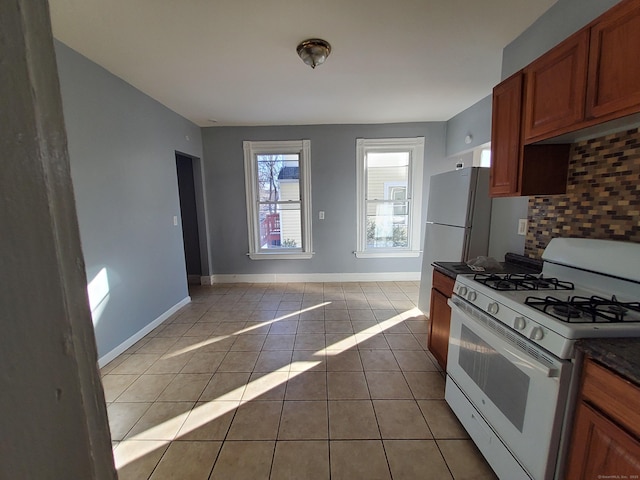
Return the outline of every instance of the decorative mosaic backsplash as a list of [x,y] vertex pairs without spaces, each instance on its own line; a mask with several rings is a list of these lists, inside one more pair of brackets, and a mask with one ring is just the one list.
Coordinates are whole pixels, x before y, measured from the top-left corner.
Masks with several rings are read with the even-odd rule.
[[540,196],[530,197],[528,205],[528,230],[525,241],[525,255],[538,259],[552,237],[574,237],[621,240],[640,242],[640,131],[636,128],[577,143],[572,145],[566,195]]

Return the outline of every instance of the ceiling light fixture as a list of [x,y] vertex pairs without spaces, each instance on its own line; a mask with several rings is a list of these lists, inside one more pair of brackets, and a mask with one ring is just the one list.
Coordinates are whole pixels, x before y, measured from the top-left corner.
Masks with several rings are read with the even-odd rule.
[[314,68],[324,62],[331,52],[331,46],[327,41],[320,39],[309,39],[300,43],[297,47],[297,52],[304,63]]

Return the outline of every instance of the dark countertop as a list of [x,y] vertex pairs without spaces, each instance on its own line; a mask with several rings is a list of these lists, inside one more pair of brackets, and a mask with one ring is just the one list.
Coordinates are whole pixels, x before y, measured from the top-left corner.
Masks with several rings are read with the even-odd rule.
[[485,272],[480,272],[474,271],[464,263],[460,262],[441,262],[437,261],[433,263],[434,269],[454,279],[459,274],[490,273],[540,273],[542,266],[542,262],[525,257],[521,255],[510,253],[505,254],[505,262],[500,262],[501,270],[488,270]]
[[582,351],[587,356],[592,358],[620,375],[626,379],[640,386],[640,338],[605,338],[603,339],[581,339],[576,342],[576,348]]

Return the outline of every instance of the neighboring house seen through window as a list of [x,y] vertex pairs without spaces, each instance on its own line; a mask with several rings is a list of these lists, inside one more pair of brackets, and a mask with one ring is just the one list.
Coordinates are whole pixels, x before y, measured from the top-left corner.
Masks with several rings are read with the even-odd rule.
[[424,152],[424,136],[414,138],[382,139],[357,139],[357,170],[358,222],[357,237],[358,245],[356,253],[357,258],[380,257],[405,257],[418,256],[420,249],[420,233],[422,178],[422,172]]
[[281,258],[298,259],[311,258],[312,254],[311,240],[310,169],[310,140],[299,141],[285,141],[243,142],[245,166],[245,178],[249,239],[249,256],[253,259],[266,259]]

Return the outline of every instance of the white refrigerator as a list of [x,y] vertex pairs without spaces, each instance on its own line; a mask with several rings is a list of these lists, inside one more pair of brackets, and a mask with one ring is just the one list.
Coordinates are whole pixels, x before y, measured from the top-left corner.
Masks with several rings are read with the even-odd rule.
[[449,262],[464,262],[478,256],[486,256],[488,251],[491,213],[491,199],[489,195],[489,168],[469,167],[435,175],[430,178],[430,185],[419,297],[418,306],[425,315],[429,313],[433,269],[432,263],[436,261]]

